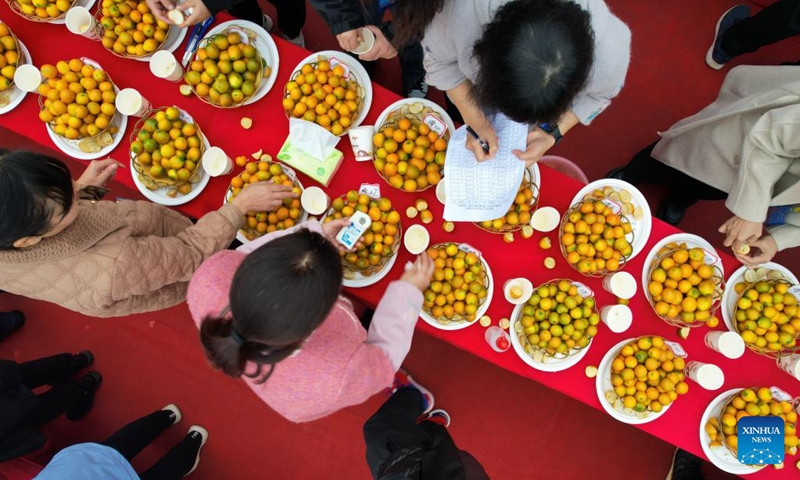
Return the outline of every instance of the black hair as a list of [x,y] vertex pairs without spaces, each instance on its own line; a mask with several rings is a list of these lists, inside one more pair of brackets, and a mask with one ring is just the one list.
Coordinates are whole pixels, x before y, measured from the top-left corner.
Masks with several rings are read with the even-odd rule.
[[516,0],[503,5],[485,28],[482,37],[474,44],[473,53],[479,66],[479,72],[472,93],[478,105],[489,111],[500,111],[513,120],[523,123],[556,122],[569,110],[572,101],[585,85],[593,62],[594,37],[589,14],[574,2],[560,0]]
[[425,31],[428,25],[432,22],[436,15],[442,11],[446,1],[457,1],[455,0],[398,0],[392,8],[392,21],[394,24],[394,35],[392,43],[398,50],[414,42],[420,41],[424,36]]
[[14,248],[14,242],[26,237],[42,235],[51,229],[54,215],[66,216],[73,206],[74,190],[70,173],[66,165],[53,157],[28,151],[13,151],[0,149],[0,224],[0,250],[8,250]]
[[[229,295],[232,320],[221,317],[203,319],[200,330],[200,339],[210,362],[229,376],[237,378],[243,375],[259,379],[258,383],[264,383],[274,370],[276,364],[291,355],[325,319],[338,298],[342,281],[342,264],[338,249],[323,236],[306,228],[271,241],[249,254],[235,272]],[[254,362],[258,367],[257,371],[249,374],[245,372],[247,362]],[[269,366],[269,370],[264,373],[264,366]]]

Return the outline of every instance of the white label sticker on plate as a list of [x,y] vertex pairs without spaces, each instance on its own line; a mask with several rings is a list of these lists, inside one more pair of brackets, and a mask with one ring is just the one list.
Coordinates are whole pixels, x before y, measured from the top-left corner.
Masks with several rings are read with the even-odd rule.
[[667,346],[671,347],[670,348],[676,356],[683,358],[687,358],[687,353],[679,343],[673,342],[665,340],[664,342]]
[[773,386],[769,388],[774,400],[781,401],[791,401],[792,397],[786,392],[778,387]]
[[349,66],[334,57],[329,58],[329,62],[331,69],[338,65],[342,67],[344,69],[345,75],[344,73],[344,78],[349,81],[350,75],[350,70]]
[[800,300],[800,285],[795,285],[791,287],[790,287],[788,291],[790,293],[797,299]]
[[476,255],[480,258],[481,256],[481,252],[470,245],[465,243],[463,243],[458,246],[459,249],[468,253],[472,253]]
[[423,118],[423,122],[433,131],[437,133],[440,138],[446,133],[447,129],[447,125],[439,118],[435,115],[430,113]]
[[587,286],[580,282],[574,281],[570,283],[577,288],[578,293],[580,296],[585,298],[590,297],[594,295],[592,290]]
[[601,202],[611,209],[615,214],[619,214],[621,212],[622,208],[619,204],[610,199],[606,198],[602,198]]
[[371,198],[376,200],[381,198],[380,189],[380,184],[369,184],[365,183],[360,185],[359,194],[365,194]]
[[295,170],[283,164],[279,164],[284,172],[291,179],[293,183],[295,183],[297,178]]
[[704,263],[705,263],[709,265],[714,265],[719,262],[719,258],[711,252],[705,249],[702,250],[705,252]]

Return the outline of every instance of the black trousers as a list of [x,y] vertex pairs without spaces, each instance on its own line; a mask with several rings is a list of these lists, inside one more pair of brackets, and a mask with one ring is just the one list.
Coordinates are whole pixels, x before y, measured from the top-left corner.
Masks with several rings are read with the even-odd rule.
[[[159,410],[128,424],[101,443],[118,451],[130,462],[133,458],[169,427],[174,423],[169,411]],[[187,435],[184,439],[171,449],[149,469],[139,475],[142,480],[176,480],[181,478],[193,468],[197,454],[201,446],[201,440]]]
[[81,387],[77,380],[71,378],[75,371],[71,361],[73,355],[66,353],[60,354],[23,363],[18,365],[21,382],[31,390],[46,385],[54,385],[44,393],[37,395],[39,404],[35,411],[31,420],[32,427],[38,428],[54,420],[64,413],[69,415],[73,412],[84,410],[89,406],[93,394],[88,392]]
[[687,208],[700,200],[719,200],[727,198],[727,193],[704,183],[652,157],[652,151],[658,142],[654,142],[636,155],[625,168],[623,180],[635,184],[642,183],[646,184],[669,185],[670,189],[665,202],[681,208]]
[[[295,38],[300,34],[306,18],[306,5],[304,0],[267,0],[277,9],[277,24],[282,33],[289,38]],[[244,0],[230,9],[229,13],[238,18],[262,25],[262,20],[263,12],[257,0]]]
[[777,42],[786,38],[800,34],[800,0],[780,0],[768,6],[755,15],[736,24],[725,32],[722,39],[722,48],[728,55],[735,56],[753,52],[764,46]]

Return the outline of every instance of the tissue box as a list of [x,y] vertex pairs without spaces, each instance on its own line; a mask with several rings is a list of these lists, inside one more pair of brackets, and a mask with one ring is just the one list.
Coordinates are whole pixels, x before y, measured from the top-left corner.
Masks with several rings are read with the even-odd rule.
[[298,170],[327,187],[331,179],[338,169],[343,159],[343,153],[337,149],[333,149],[331,153],[323,161],[292,146],[291,137],[287,139],[277,156],[278,159],[297,170]]

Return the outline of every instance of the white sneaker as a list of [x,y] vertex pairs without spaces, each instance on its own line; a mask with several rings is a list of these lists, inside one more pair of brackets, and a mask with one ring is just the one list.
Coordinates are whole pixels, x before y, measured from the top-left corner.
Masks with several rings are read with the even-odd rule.
[[173,413],[174,417],[174,419],[172,425],[174,425],[180,422],[182,418],[182,414],[180,410],[177,405],[173,404],[170,404],[162,408],[162,411],[169,411]]
[[305,44],[303,32],[301,31],[298,36],[294,38],[290,38],[282,33],[282,38],[302,48],[305,48]]
[[200,459],[200,452],[207,441],[209,436],[209,432],[203,427],[198,425],[194,425],[190,427],[187,435],[198,434],[201,436],[201,443],[200,447],[197,452],[196,460],[191,470],[184,475],[184,477],[189,475],[198,467]]

